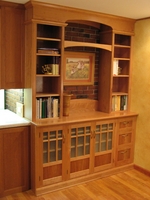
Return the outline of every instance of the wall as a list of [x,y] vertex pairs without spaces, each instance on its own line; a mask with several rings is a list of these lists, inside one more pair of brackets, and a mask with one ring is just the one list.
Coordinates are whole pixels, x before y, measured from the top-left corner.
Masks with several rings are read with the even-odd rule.
[[[95,58],[94,81],[94,85],[86,85],[80,86],[82,85],[70,86],[64,86],[64,92],[69,94],[73,94],[72,98],[83,98],[94,99],[98,99],[98,77],[99,59],[99,49],[88,47],[70,47],[72,48],[68,48],[64,49],[67,51],[82,52],[90,52],[95,53]],[[66,25],[65,32],[65,40],[73,41],[84,42],[98,43],[100,38],[99,37],[99,29],[86,25],[75,23],[69,23],[67,27]]]
[[5,90],[5,109],[8,109],[13,112],[16,112],[16,102],[24,103],[24,90],[22,89],[7,89],[9,90]]
[[150,146],[150,19],[144,19],[146,20],[141,20],[136,22],[135,27],[135,36],[134,43],[133,56],[134,54],[133,61],[132,81],[131,102],[131,111],[135,111],[139,114],[137,122],[136,135],[135,156],[135,164],[145,169],[150,171],[150,160],[149,156]]

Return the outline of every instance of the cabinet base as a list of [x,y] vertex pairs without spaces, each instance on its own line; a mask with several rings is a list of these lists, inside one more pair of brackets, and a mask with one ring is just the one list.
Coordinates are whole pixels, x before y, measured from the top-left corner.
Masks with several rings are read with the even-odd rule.
[[54,184],[35,189],[35,195],[38,196],[48,193],[56,191],[70,187],[87,182],[98,179],[109,176],[125,171],[129,170],[134,168],[134,164],[133,163],[125,166],[117,167],[107,170],[103,171],[88,175],[73,179],[67,181],[61,182]]

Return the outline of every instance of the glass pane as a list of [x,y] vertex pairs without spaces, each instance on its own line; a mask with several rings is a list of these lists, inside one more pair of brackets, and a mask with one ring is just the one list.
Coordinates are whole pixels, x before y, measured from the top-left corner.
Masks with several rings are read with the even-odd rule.
[[71,138],[71,147],[75,147],[76,145],[76,138]]
[[56,141],[51,141],[50,144],[50,150],[55,151],[56,151]]
[[78,135],[83,134],[84,134],[84,127],[80,127],[82,128],[78,128]]
[[45,153],[44,151],[43,156],[43,163],[48,163],[48,153]]
[[62,149],[62,140],[59,140],[58,143],[58,149]]
[[62,160],[62,150],[59,150],[58,153],[58,160]]
[[50,139],[55,139],[56,137],[56,131],[51,131],[50,134]]
[[102,141],[106,141],[107,139],[107,133],[102,133],[102,138],[101,136],[102,140]]
[[101,151],[106,151],[107,149],[107,147],[106,142],[102,142],[101,145]]
[[74,157],[76,157],[76,149],[75,148],[71,148],[71,158]]
[[48,142],[43,142],[43,152],[48,152]]
[[58,138],[62,138],[62,130],[58,130]]
[[108,130],[108,124],[103,124],[102,127],[102,131],[104,131]]
[[83,137],[78,137],[78,145],[82,145],[83,147],[84,143],[84,137],[82,136]]
[[86,136],[86,144],[90,144],[90,136]]
[[84,147],[83,146],[79,146],[77,149],[77,156],[81,156],[84,155]]
[[72,128],[74,129],[71,129],[71,135],[74,136],[76,135],[76,128]]
[[108,150],[111,150],[112,148],[112,141],[108,141]]
[[48,140],[48,132],[44,132],[43,135],[43,140]]
[[100,151],[99,148],[99,143],[96,143],[95,146],[95,152],[99,152]]
[[52,151],[51,153],[50,151],[50,162],[56,161],[56,151]]
[[100,132],[100,125],[96,125],[96,132]]
[[85,148],[85,155],[89,154],[90,152],[90,145],[86,145]]
[[111,140],[112,140],[112,132],[109,132],[108,135],[108,139]]
[[48,161],[48,142],[44,142],[43,145],[43,163],[47,163]]
[[113,130],[113,123],[112,123],[110,124],[109,125],[109,130]]
[[86,128],[86,134],[90,134],[91,130],[91,127],[89,126],[87,127]]
[[100,134],[96,134],[95,140],[97,144],[98,143],[100,142]]

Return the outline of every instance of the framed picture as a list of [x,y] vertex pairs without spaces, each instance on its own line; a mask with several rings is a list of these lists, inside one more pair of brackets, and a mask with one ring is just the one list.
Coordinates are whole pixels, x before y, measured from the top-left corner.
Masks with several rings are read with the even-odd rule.
[[93,53],[74,52],[67,52],[67,50],[64,54],[64,74],[63,72],[64,78],[64,85],[93,85],[94,81],[94,74],[95,58],[95,54]]

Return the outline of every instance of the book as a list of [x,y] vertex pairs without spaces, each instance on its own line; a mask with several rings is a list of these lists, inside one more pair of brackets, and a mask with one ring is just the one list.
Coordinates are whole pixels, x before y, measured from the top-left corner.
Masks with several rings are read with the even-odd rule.
[[47,118],[51,118],[52,116],[52,106],[51,103],[52,105],[52,101],[51,97],[48,97],[47,102]]
[[112,111],[115,111],[115,96],[112,96]]
[[59,54],[59,50],[56,48],[38,48],[38,53],[47,54]]
[[122,95],[121,97],[120,106],[120,110],[127,110],[127,95]]
[[42,98],[39,98],[39,118],[42,118]]
[[120,96],[116,95],[115,98],[115,111],[119,111],[120,109]]
[[42,118],[46,118],[47,116],[47,98],[43,98],[42,101]]
[[114,95],[116,96],[112,96],[112,111],[120,111],[120,102],[121,100],[120,95]]
[[113,62],[113,75],[118,75],[118,70],[119,60],[116,60],[116,58]]
[[39,119],[40,117],[40,108],[39,107],[40,103],[39,99],[36,99],[36,118]]
[[53,118],[58,117],[58,99],[55,99],[54,97],[53,102],[53,117],[55,117]]

